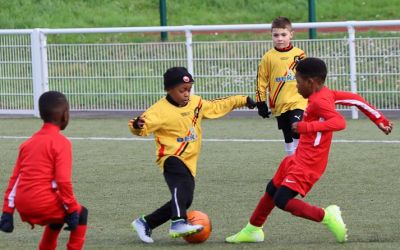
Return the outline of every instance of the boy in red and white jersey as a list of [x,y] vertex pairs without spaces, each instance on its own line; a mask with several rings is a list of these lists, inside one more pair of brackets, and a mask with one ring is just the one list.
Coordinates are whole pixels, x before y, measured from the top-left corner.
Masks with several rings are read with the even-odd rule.
[[49,250],[56,249],[58,236],[65,222],[67,225],[66,230],[70,230],[70,236],[67,245],[67,250],[78,250],[83,248],[87,226],[88,209],[79,204],[74,194],[72,184],[72,147],[70,141],[59,132],[67,127],[69,120],[69,104],[64,94],[56,91],[47,91],[39,97],[39,107],[40,115],[44,123],[42,128],[20,146],[18,157],[4,197],[3,210],[0,222],[0,231],[10,233],[14,230],[13,215],[15,208],[20,215],[22,221],[31,224],[32,228],[36,225],[46,226],[39,246],[39,250]]
[[345,242],[347,238],[347,230],[342,218],[340,208],[335,205],[331,205],[324,209],[308,203],[295,197],[300,194],[304,198],[323,174],[327,166],[329,152],[334,131],[342,130],[346,127],[345,119],[335,110],[335,104],[339,104],[356,106],[374,122],[386,135],[392,131],[393,124],[389,121],[377,110],[360,96],[354,93],[329,90],[324,84],[327,73],[326,64],[318,58],[305,58],[298,63],[297,67],[296,78],[298,91],[304,98],[308,98],[308,103],[303,116],[303,120],[292,124],[292,131],[300,134],[300,141],[295,154],[284,158],[274,176],[267,186],[264,194],[253,212],[248,224],[238,233],[225,239],[228,243],[261,242],[265,239],[262,227],[271,212],[275,206],[293,215],[324,224],[334,235],[338,242]]

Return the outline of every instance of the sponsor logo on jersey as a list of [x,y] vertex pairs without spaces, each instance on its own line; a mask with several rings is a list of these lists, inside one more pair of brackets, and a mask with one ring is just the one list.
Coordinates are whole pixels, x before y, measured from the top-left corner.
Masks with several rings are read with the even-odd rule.
[[295,76],[294,72],[293,71],[289,69],[286,76],[277,77],[275,80],[277,83],[282,82],[292,81],[296,79]]
[[190,130],[189,135],[188,135],[184,137],[178,137],[177,140],[178,143],[194,141],[197,139],[197,135],[195,131],[194,127],[190,128]]
[[288,57],[280,57],[281,60],[288,60],[290,58]]
[[185,112],[181,113],[181,116],[186,116],[190,115],[190,112]]

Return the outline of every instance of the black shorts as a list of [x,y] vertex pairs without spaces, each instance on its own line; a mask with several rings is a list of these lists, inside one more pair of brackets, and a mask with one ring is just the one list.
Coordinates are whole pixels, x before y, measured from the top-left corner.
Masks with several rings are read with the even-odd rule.
[[294,109],[296,110],[291,110],[281,114],[281,115],[277,117],[278,129],[283,131],[285,142],[288,142],[287,143],[292,141],[292,138],[299,139],[299,135],[295,133],[292,132],[291,127],[293,123],[301,121],[303,116],[304,110],[298,109]]

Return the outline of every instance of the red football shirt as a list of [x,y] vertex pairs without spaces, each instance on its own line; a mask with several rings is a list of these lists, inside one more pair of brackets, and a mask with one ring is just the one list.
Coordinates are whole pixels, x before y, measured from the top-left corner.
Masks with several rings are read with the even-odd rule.
[[335,103],[350,106],[356,106],[377,125],[381,123],[387,126],[390,122],[374,107],[363,99],[360,95],[348,92],[330,90],[325,86],[319,91],[314,93],[309,97],[308,104],[303,116],[303,121],[299,122],[297,127],[300,134],[299,144],[294,155],[286,157],[281,163],[273,179],[274,185],[277,187],[284,185],[292,189],[305,196],[322,175],[326,169],[333,132],[340,130],[345,128],[345,120],[335,109]]
[[54,210],[55,206],[61,208],[70,213],[79,209],[79,205],[73,193],[71,178],[72,172],[72,147],[70,142],[65,136],[60,133],[60,127],[49,123],[45,123],[42,128],[20,146],[18,157],[4,197],[3,212],[13,213],[16,207],[21,215],[30,216],[30,215],[39,217]]
[[327,165],[329,152],[333,134],[334,131],[338,131],[344,129],[346,125],[345,120],[342,115],[337,112],[335,108],[335,93],[326,87],[322,87],[319,91],[312,94],[308,100],[308,105],[303,115],[303,120],[298,123],[298,132],[301,134],[298,147],[295,153],[294,159],[297,164],[302,167],[306,175],[313,175],[316,177],[320,177],[323,173]]

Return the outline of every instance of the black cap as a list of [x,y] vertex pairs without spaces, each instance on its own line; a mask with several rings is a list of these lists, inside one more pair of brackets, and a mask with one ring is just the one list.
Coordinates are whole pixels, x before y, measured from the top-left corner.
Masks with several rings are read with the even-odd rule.
[[185,67],[173,67],[169,69],[164,73],[164,89],[167,90],[176,85],[182,83],[193,83],[194,81],[193,77],[192,76],[187,70]]

